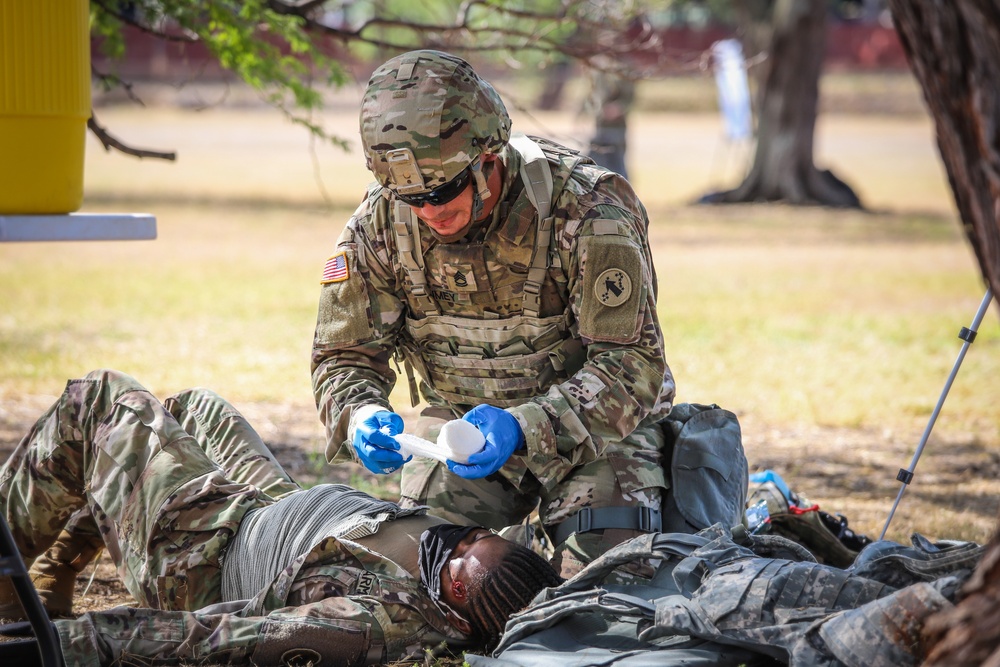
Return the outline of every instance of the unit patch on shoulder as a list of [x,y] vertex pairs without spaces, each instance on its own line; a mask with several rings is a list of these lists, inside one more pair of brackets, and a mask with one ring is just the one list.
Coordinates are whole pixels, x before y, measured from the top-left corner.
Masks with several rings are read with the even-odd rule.
[[580,254],[584,261],[579,318],[579,334],[592,341],[630,344],[638,341],[642,322],[640,311],[645,302],[647,287],[644,281],[646,274],[641,247],[626,237],[614,235],[599,235],[580,239]]
[[594,284],[595,295],[602,304],[608,307],[617,307],[627,302],[631,296],[632,288],[632,282],[627,273],[618,268],[610,268],[600,274]]
[[330,257],[326,262],[322,275],[321,284],[328,284],[346,281],[350,276],[346,252],[340,252]]

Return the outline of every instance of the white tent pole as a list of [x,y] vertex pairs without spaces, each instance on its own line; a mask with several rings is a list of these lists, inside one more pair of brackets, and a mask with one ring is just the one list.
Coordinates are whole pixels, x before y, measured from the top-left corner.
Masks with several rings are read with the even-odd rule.
[[899,470],[896,479],[902,483],[879,539],[884,539],[889,526],[905,490],[912,480],[915,468],[930,435],[941,409],[969,347],[976,338],[977,331],[993,297],[991,290],[987,289],[980,306],[969,328],[963,327],[958,337],[964,341],[956,361],[935,407],[931,415],[920,442],[911,461],[909,468]]

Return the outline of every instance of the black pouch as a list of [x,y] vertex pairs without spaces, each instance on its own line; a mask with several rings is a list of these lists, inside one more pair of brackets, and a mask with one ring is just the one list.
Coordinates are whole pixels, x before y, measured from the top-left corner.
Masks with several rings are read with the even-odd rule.
[[665,435],[663,458],[670,485],[663,502],[663,532],[694,533],[719,522],[729,529],[742,523],[748,488],[748,466],[742,444],[741,430],[735,414],[716,405],[677,404],[660,423]]

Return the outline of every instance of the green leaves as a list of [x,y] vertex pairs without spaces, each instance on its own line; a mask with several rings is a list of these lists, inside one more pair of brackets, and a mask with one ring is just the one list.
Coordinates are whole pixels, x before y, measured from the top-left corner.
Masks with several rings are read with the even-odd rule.
[[[341,59],[350,53],[352,57],[379,58],[415,48],[437,48],[465,55],[492,58],[506,66],[527,69],[569,57],[593,63],[599,58],[604,68],[615,58],[627,58],[635,46],[620,39],[630,22],[645,10],[640,0],[438,0],[419,4],[409,0],[359,0],[327,4],[317,0],[91,0],[91,33],[98,38],[99,49],[112,59],[126,59],[126,30],[139,30],[172,43],[204,45],[223,68],[228,69],[260,93],[262,98],[317,136],[342,146],[346,143],[329,135],[311,118],[322,107],[324,87],[342,87],[350,79]],[[104,86],[129,85],[112,74],[101,74]]]
[[259,92],[266,101],[280,110],[293,121],[307,128],[314,134],[343,146],[343,141],[329,135],[311,119],[311,113],[322,107],[322,95],[318,83],[338,87],[348,79],[340,62],[323,48],[325,42],[306,30],[308,22],[304,16],[276,11],[268,0],[140,0],[131,4],[120,0],[92,0],[91,33],[99,37],[101,51],[113,59],[125,58],[124,28],[130,25],[170,41],[201,42],[223,67],[231,71]]

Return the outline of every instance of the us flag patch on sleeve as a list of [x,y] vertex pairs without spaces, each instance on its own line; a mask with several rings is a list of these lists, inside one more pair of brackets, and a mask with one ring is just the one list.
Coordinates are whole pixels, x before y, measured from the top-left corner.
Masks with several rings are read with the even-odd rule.
[[341,252],[330,257],[326,262],[322,275],[321,284],[326,284],[346,281],[349,277],[349,271],[346,252]]

